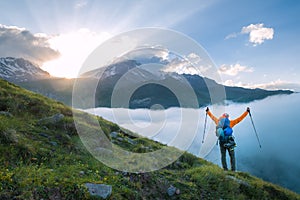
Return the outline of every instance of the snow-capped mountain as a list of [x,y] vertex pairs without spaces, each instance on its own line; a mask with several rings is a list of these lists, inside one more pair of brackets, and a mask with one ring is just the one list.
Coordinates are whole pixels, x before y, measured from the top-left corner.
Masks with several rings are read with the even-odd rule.
[[117,74],[123,74],[132,69],[136,67],[141,64],[138,63],[134,60],[128,60],[121,62],[117,62],[107,66],[108,67],[103,67],[93,70],[87,72],[81,75],[81,78],[97,78],[97,79],[101,77],[103,78],[107,78],[113,76]]
[[[179,74],[175,72],[166,72],[164,66],[169,64],[163,65],[160,61],[152,63],[146,62],[142,63],[141,60],[129,60],[123,59],[104,67],[87,72],[82,75],[82,78],[96,80],[98,85],[95,97],[97,107],[110,107],[116,105],[111,105],[111,99],[113,90],[115,94],[120,94],[119,98],[122,99],[122,94],[132,88],[136,88],[129,101],[129,108],[149,108],[153,105],[158,104],[166,108],[182,106],[187,107],[194,107],[196,106],[185,102],[178,102],[177,95],[179,94],[186,97],[186,99],[192,99],[191,93],[187,92],[188,87],[190,87],[194,90],[198,103],[196,107],[209,104],[211,100],[209,91],[226,91],[226,97],[218,94],[213,100],[219,103],[229,100],[236,102],[248,102],[253,100],[265,98],[270,95],[290,93],[290,91],[268,91],[260,89],[249,89],[238,87],[230,87],[219,84],[213,80],[198,75],[184,74]],[[117,107],[126,107],[129,100],[120,103]]]
[[51,77],[49,73],[43,70],[36,65],[27,60],[20,58],[7,57],[5,58],[0,58],[0,78],[2,78],[9,81],[17,83],[18,82],[23,82],[42,79],[50,78]]
[[167,78],[171,77],[180,81],[184,81],[183,76],[177,73],[173,72],[166,72],[163,70],[163,65],[167,64],[167,62],[157,57],[152,57],[148,59],[130,60],[122,59],[124,60],[118,60],[110,65],[93,70],[87,72],[81,75],[81,78],[93,78],[100,79],[100,82],[106,79],[110,79],[113,77],[118,77],[118,79],[122,77],[124,78],[129,82],[143,82],[149,80],[163,80]]

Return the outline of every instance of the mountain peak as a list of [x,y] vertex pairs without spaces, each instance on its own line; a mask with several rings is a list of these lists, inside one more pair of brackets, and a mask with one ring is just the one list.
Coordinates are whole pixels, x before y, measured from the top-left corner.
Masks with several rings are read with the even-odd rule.
[[23,82],[41,79],[50,78],[50,74],[47,72],[43,70],[37,65],[27,60],[22,58],[6,57],[4,58],[0,58],[0,78],[2,78],[12,82]]

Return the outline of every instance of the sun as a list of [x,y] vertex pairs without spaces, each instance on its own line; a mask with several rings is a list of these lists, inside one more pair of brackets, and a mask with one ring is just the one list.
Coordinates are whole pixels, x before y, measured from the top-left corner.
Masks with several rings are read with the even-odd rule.
[[51,61],[45,62],[41,68],[46,71],[50,73],[53,77],[73,78],[77,77],[81,67],[83,63],[90,53],[98,46],[106,40],[111,37],[111,34],[104,32],[97,33],[91,31],[87,29],[81,29],[79,30],[61,34],[54,36],[52,36],[49,40],[50,47],[60,52],[60,57],[57,59]]

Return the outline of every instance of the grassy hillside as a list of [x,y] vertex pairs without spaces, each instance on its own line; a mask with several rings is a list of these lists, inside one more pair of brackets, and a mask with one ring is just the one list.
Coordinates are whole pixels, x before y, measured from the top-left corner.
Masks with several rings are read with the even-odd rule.
[[[157,171],[149,173],[126,173],[109,168],[90,155],[83,146],[78,136],[73,122],[71,109],[63,104],[31,92],[27,91],[0,79],[0,183],[0,199],[98,199],[94,196],[91,197],[84,183],[100,183],[112,186],[112,192],[108,199],[281,199],[300,199],[300,195],[242,172],[225,172],[217,166],[196,157],[188,153],[184,153],[178,160],[169,166]],[[101,118],[96,118],[102,126],[105,133],[112,141],[125,149],[138,153],[153,151],[164,146],[144,138],[133,137],[129,143],[127,134],[116,125]],[[168,196],[168,189],[172,185],[180,190],[172,196]],[[110,132],[117,132],[117,138],[111,138]]]
[[32,81],[25,82],[21,82],[15,83],[18,85],[29,90],[43,95],[59,101],[65,103],[63,104],[72,105],[72,95],[73,85],[75,81],[75,79],[55,78],[51,79],[44,79]]

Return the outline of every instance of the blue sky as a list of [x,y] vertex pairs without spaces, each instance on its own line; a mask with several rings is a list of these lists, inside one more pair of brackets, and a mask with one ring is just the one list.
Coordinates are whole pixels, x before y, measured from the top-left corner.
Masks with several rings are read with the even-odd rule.
[[[81,0],[74,1],[68,0],[62,1],[12,0],[10,1],[0,1],[1,12],[0,17],[0,57],[10,56],[23,56],[26,49],[26,56],[37,62],[52,74],[69,77],[74,76],[70,71],[76,72],[74,61],[77,57],[82,59],[103,41],[117,34],[137,28],[148,27],[158,27],[170,29],[180,32],[190,37],[200,44],[209,54],[219,70],[223,82],[229,85],[235,85],[247,87],[259,87],[271,89],[293,89],[300,92],[300,69],[299,64],[300,58],[299,54],[300,50],[300,1],[295,0],[248,0],[236,1],[232,0],[188,1],[182,1],[176,2],[171,0],[151,1],[103,1]],[[26,41],[21,42],[18,33],[25,30],[28,32]],[[35,58],[38,50],[43,49],[43,58]],[[38,43],[39,49],[27,46]],[[58,53],[62,59],[58,62]],[[32,51],[29,57],[28,51]]]

